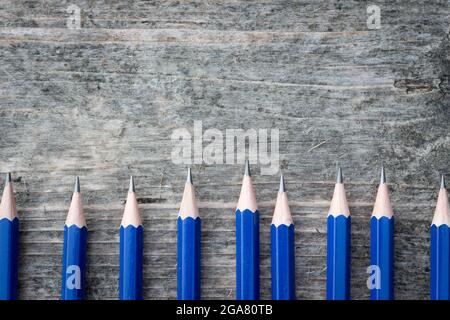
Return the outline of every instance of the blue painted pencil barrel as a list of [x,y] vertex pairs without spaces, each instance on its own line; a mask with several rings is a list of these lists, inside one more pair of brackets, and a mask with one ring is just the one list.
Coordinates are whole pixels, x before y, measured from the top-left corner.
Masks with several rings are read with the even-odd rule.
[[17,299],[18,293],[18,260],[19,238],[19,219],[15,217],[12,221],[6,218],[0,219],[0,300],[12,300]]
[[142,300],[142,285],[143,273],[142,269],[143,255],[143,230],[142,226],[136,227],[132,225],[125,226],[120,226],[120,260],[119,283],[119,296],[120,300]]
[[430,270],[431,270],[430,289],[430,296],[431,300],[450,300],[450,228],[445,224],[438,226],[433,224],[430,231],[431,235]]
[[327,291],[326,295],[328,300],[345,300],[350,299],[350,261],[351,253],[350,242],[351,218],[350,216],[340,215],[336,217],[329,215],[327,219]]
[[62,272],[62,285],[61,300],[80,300],[85,298],[85,274],[86,260],[87,238],[87,228],[84,226],[80,228],[74,224],[69,227],[65,224],[64,231],[63,262],[62,263],[63,267]]
[[375,266],[379,272],[375,274],[381,278],[375,280],[371,289],[371,300],[390,300],[394,299],[394,219],[392,216],[391,218],[383,216],[379,218],[373,216],[371,219],[371,245],[370,249],[371,255],[371,266]]
[[242,212],[240,210],[236,210],[236,298],[239,300],[257,300],[260,298],[259,259],[259,213],[257,209],[255,213],[247,209]]
[[201,297],[201,267],[200,263],[201,251],[201,219],[198,217],[194,218],[190,217],[183,218],[178,216],[177,225],[178,232],[177,237],[177,296],[178,300],[199,300]]
[[295,277],[294,234],[294,225],[292,224],[288,226],[282,224],[277,227],[273,223],[271,226],[271,264],[272,298],[274,300],[295,300]]

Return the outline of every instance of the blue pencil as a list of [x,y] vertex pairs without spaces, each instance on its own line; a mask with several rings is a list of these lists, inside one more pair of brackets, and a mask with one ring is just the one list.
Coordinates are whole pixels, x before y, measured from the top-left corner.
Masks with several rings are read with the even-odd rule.
[[430,296],[431,300],[450,300],[450,217],[448,199],[448,194],[445,185],[444,176],[442,175],[441,180],[441,184],[435,212],[430,231],[431,235],[430,269],[431,273],[430,286]]
[[289,207],[285,188],[283,175],[281,175],[280,182],[280,186],[278,194],[271,227],[271,269],[272,291],[272,300],[295,300],[295,256],[294,225]]
[[8,172],[6,179],[5,186],[0,205],[0,300],[13,300],[18,298],[18,268],[19,234],[19,220],[17,215],[15,199],[11,176]]
[[87,230],[82,203],[79,180],[77,177],[69,211],[64,228],[64,236],[62,270],[62,281],[61,300],[80,300],[85,298],[85,278],[86,258],[87,236]]
[[143,229],[140,214],[136,197],[133,177],[130,177],[130,182],[126,204],[120,228],[120,259],[119,282],[119,300],[141,300],[143,297],[142,283],[143,275],[142,267],[143,259]]
[[178,232],[177,237],[177,296],[178,300],[199,300],[201,296],[201,221],[198,210],[192,179],[191,170],[189,170],[177,221],[177,228]]
[[370,223],[371,227],[371,266],[374,270],[373,277],[370,282],[371,300],[394,300],[394,220],[392,207],[389,197],[388,188],[385,175],[384,167],[382,167],[381,174],[381,179]]
[[341,168],[338,168],[337,180],[327,220],[327,291],[326,295],[328,300],[345,300],[350,299],[350,261],[351,219],[346,197]]
[[240,196],[235,214],[236,218],[236,298],[239,300],[259,300],[260,296],[259,261],[259,212],[257,208],[255,192],[254,191],[250,172],[249,161],[246,161],[245,171]]

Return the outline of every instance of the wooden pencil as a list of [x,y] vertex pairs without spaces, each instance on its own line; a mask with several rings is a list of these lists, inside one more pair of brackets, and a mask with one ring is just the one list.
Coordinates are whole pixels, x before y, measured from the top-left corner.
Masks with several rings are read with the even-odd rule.
[[177,298],[180,300],[197,300],[201,298],[201,232],[201,221],[199,214],[192,177],[190,168],[188,173],[177,221]]
[[382,166],[380,183],[378,189],[377,195],[370,222],[371,230],[371,266],[376,268],[374,280],[370,283],[371,287],[371,300],[390,300],[394,299],[394,219],[392,206],[390,201],[388,187],[386,181],[384,166]]
[[247,159],[245,167],[245,173],[243,179],[241,191],[235,215],[236,219],[236,298],[239,300],[258,300],[260,296],[259,261],[259,212],[257,208],[255,192],[254,192],[250,170],[249,162]]
[[431,235],[430,264],[430,296],[431,300],[450,300],[450,218],[448,198],[448,194],[445,185],[444,175],[442,175],[440,188],[436,208],[430,230]]
[[0,205],[0,300],[13,300],[18,298],[18,265],[19,243],[19,221],[17,213],[12,181],[10,172],[6,176],[6,181]]
[[290,210],[286,193],[283,175],[280,176],[280,185],[271,226],[271,273],[272,295],[272,300],[295,300],[295,256],[294,225]]
[[85,296],[85,276],[86,260],[87,238],[87,228],[83,208],[81,195],[79,178],[77,177],[69,211],[67,217],[64,228],[64,236],[62,268],[62,281],[61,300],[82,300]]
[[119,300],[140,300],[144,297],[142,295],[143,263],[143,229],[135,191],[134,180],[132,176],[130,177],[129,188],[127,198],[119,232],[120,232],[120,259],[119,282]]
[[339,166],[334,192],[327,219],[327,290],[326,295],[328,300],[346,300],[350,298],[350,259],[351,219],[346,197],[341,168]]

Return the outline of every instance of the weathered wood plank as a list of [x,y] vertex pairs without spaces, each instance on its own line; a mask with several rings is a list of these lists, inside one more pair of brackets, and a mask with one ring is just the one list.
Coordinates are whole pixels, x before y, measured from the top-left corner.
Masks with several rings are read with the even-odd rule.
[[[62,230],[75,174],[81,178],[89,230],[88,295],[90,299],[116,299],[118,287],[118,232],[129,174],[134,174],[145,228],[144,286],[146,299],[174,299],[176,295],[176,218],[185,176],[185,166],[171,163],[172,131],[184,127],[192,132],[194,121],[201,120],[204,129],[280,129],[280,165],[284,173],[296,225],[297,296],[302,299],[323,299],[325,295],[326,215],[333,186],[335,161],[343,164],[352,215],[352,296],[356,299],[368,299],[365,270],[369,263],[369,218],[377,184],[379,163],[385,161],[396,218],[396,294],[399,299],[427,299],[429,286],[428,235],[436,194],[438,172],[450,173],[449,88],[450,79],[449,0],[423,1],[376,1],[381,8],[381,30],[367,30],[367,1],[166,1],[78,1],[0,0],[0,172],[13,171],[21,225],[21,299],[58,299],[60,282]],[[193,167],[203,224],[202,294],[205,299],[234,299],[234,207],[240,190],[241,164],[203,165]],[[262,298],[270,298],[269,226],[277,187],[277,176],[259,176],[259,165],[254,166],[254,180],[261,211],[261,274]],[[72,3],[81,8],[82,27],[79,31],[66,29],[67,8]]]

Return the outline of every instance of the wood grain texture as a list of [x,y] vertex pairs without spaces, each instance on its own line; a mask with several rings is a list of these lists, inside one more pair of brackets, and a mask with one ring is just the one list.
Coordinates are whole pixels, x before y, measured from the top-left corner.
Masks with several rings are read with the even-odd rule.
[[[353,221],[352,232],[352,298],[367,299],[366,268],[369,264],[369,221],[382,159],[385,163],[396,217],[395,290],[398,299],[428,299],[429,280],[429,229],[437,193],[439,172],[450,173],[450,129],[449,82],[450,76],[449,1],[375,1],[381,8],[381,30],[367,30],[366,1],[230,1],[220,0],[194,1],[67,1],[0,0],[0,170],[13,172],[21,224],[20,293],[22,299],[55,299],[59,298],[63,228],[75,175],[80,176],[89,230],[88,299],[116,299],[118,294],[118,231],[130,173],[134,175],[145,229],[144,290],[145,299],[174,299],[176,295],[176,218],[185,178],[185,167],[171,163],[172,130],[183,127],[192,130],[194,120],[202,120],[204,129],[280,128],[280,158],[296,227],[297,296],[301,299],[323,299],[325,295],[326,214],[333,189],[335,161],[342,162]],[[203,223],[202,297],[231,299],[235,298],[234,209],[240,190],[242,164],[230,165],[195,165],[193,170]],[[278,185],[278,176],[261,176],[254,166],[254,180],[261,213],[261,271],[262,299],[270,298],[269,227]],[[66,29],[67,7],[73,3],[81,8],[82,30]]]

